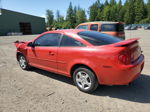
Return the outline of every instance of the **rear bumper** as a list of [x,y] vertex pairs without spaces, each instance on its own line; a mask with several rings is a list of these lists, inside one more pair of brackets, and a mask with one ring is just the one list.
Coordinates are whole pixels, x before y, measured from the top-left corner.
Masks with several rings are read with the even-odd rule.
[[[100,84],[111,85],[126,85],[133,81],[134,80],[140,75],[142,70],[144,66],[144,55],[142,54],[138,59],[137,61],[132,64],[128,65],[122,65],[118,67],[108,68],[102,68],[105,69],[103,73],[103,75],[99,75],[98,78]],[[102,74],[101,72],[100,74]]]

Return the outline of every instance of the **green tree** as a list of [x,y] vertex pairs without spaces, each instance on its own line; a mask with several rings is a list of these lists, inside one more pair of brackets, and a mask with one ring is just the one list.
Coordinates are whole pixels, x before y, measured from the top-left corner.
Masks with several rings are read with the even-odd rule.
[[122,5],[122,0],[119,0],[118,4],[117,5],[117,21],[124,21],[124,17],[125,11],[124,7]]
[[97,15],[95,19],[97,21],[103,20],[102,19],[102,11],[99,7],[97,11]]
[[58,9],[56,12],[56,19],[58,23],[60,20],[60,11]]
[[134,4],[135,8],[134,7],[135,11],[135,23],[139,23],[143,18],[144,20],[144,7],[145,9],[144,5],[144,1],[142,0],[135,0]]
[[59,18],[58,18],[53,22],[53,26],[58,29],[59,27],[59,29],[64,27],[63,26],[63,25],[65,21],[64,18],[64,16],[60,15],[59,14]]
[[[76,26],[77,20],[77,14],[76,16],[77,11],[77,7],[75,6],[73,10],[73,18],[74,28]],[[79,5],[78,7],[80,7]]]
[[110,10],[110,20],[113,21],[117,21],[118,17],[117,12],[117,5],[115,3],[113,6],[109,6],[111,7]]
[[101,15],[103,15],[102,20],[106,21],[110,21],[110,7],[109,6],[105,6],[103,10],[103,14]]
[[92,21],[100,20],[101,19],[101,15],[102,9],[101,11],[102,7],[102,4],[101,6],[100,0],[98,0],[90,6],[89,11],[89,20]]
[[76,13],[77,21],[77,25],[86,21],[86,15],[84,10],[83,9],[79,9],[79,11],[78,9]]
[[147,7],[148,17],[150,20],[150,0],[148,0]]
[[96,5],[97,9],[96,13],[97,11],[97,15],[95,19],[97,21],[103,20],[102,19],[102,13],[103,5],[99,2],[101,1],[97,0]]
[[67,9],[67,13],[66,20],[70,22],[69,26],[67,27],[70,28],[74,28],[74,20],[75,22],[74,18],[75,19],[73,10],[72,3],[70,1],[69,8]]
[[71,25],[70,21],[67,21],[67,20],[63,22],[62,27],[62,28],[66,29],[70,28],[70,23]]
[[97,17],[97,7],[95,2],[94,4],[90,6],[89,11],[90,9],[89,14],[89,20],[91,21],[95,21],[96,15]]
[[52,28],[52,26],[54,19],[53,11],[48,9],[47,11],[46,9],[46,14],[47,26],[51,28]]
[[141,24],[150,23],[150,0],[148,0],[146,5],[145,3],[144,6],[144,12],[143,16],[144,20],[143,18],[139,23]]
[[110,5],[112,6],[116,5],[116,1],[114,0],[110,0]]
[[127,0],[125,4],[125,8],[126,10],[124,18],[125,23],[128,24],[133,24],[135,19],[135,14],[134,5],[134,1],[136,0]]
[[109,5],[108,0],[105,0],[104,6],[108,6]]

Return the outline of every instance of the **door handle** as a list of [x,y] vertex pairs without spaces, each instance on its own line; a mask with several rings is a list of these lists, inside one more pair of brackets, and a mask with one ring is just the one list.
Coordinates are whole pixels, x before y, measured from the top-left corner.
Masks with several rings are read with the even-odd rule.
[[51,51],[49,51],[49,55],[53,55],[51,56],[55,55],[55,53]]

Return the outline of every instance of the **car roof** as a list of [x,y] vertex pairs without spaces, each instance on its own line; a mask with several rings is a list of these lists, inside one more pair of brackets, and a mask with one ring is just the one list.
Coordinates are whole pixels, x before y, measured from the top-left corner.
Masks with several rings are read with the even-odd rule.
[[79,32],[83,31],[87,31],[89,30],[79,29],[60,29],[62,30],[58,30],[48,31],[44,33],[70,33],[77,34]]
[[122,23],[124,22],[119,22],[107,21],[92,21],[94,22],[90,22],[80,23],[83,24],[92,24],[96,23],[107,24],[113,24]]

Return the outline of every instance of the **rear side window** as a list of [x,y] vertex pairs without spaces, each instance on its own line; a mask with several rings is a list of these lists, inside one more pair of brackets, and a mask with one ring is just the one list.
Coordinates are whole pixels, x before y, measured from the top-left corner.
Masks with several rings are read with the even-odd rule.
[[98,29],[98,24],[93,24],[90,26],[90,30],[92,30],[97,31]]
[[88,25],[81,25],[76,28],[78,29],[88,29]]
[[72,38],[65,35],[63,35],[60,45],[62,47],[73,46],[77,46],[80,47],[85,45],[80,42]]
[[102,24],[100,28],[102,32],[103,31],[109,31],[109,32],[113,31],[117,32],[115,31],[119,32],[124,31],[124,24]]
[[122,40],[116,37],[113,37],[113,36],[101,33],[94,31],[81,31],[83,32],[79,32],[78,35],[83,39],[95,46],[106,45],[116,43],[121,41]]

